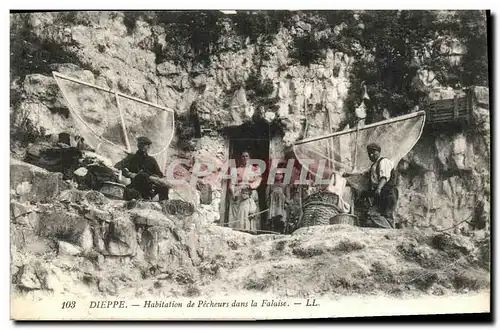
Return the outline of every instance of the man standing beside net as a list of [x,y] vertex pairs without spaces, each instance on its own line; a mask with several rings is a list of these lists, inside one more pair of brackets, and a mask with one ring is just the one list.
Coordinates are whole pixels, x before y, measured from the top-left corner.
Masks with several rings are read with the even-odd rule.
[[[394,217],[394,213],[397,203],[398,198],[397,181],[397,174],[393,162],[389,159],[385,157],[381,157],[381,147],[375,143],[370,143],[367,147],[368,156],[372,164],[369,170],[365,174],[369,176],[369,189],[362,192],[360,196],[362,200],[368,201],[370,206],[374,206],[368,212],[367,216],[369,221],[368,225],[371,226],[385,228],[395,228]],[[350,173],[345,173],[344,176],[347,177],[353,175]]]

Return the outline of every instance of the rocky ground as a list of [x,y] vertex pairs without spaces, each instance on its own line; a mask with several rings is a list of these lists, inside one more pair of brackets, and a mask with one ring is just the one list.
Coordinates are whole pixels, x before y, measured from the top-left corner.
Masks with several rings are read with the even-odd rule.
[[13,296],[17,299],[50,295],[106,296],[135,298],[154,297],[159,298],[259,294],[268,294],[278,297],[336,297],[361,294],[376,294],[398,297],[409,295],[447,295],[489,290],[490,282],[489,264],[490,243],[489,232],[479,231],[468,237],[451,233],[419,229],[391,230],[370,229],[342,225],[320,226],[302,228],[289,235],[252,235],[217,226],[211,212],[201,207],[189,216],[181,201],[172,200],[166,203],[143,202],[130,209],[124,201],[110,200],[99,192],[77,190],[61,179],[61,174],[54,173],[11,159],[11,272]]

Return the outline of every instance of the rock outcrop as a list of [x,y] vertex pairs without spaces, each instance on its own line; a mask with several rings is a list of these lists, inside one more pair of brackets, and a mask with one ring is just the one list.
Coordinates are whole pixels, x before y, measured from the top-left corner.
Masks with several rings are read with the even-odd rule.
[[64,190],[69,188],[70,184],[64,181],[62,173],[51,173],[39,167],[26,163],[11,159],[10,164],[10,188],[21,201],[46,202],[53,200],[57,196]]
[[[476,87],[473,91],[473,120],[466,129],[451,129],[424,133],[408,156],[402,161],[407,169],[402,172],[401,197],[398,211],[400,219],[407,222],[407,225],[419,227],[431,226],[443,229],[462,223],[454,230],[468,230],[476,227],[476,220],[482,216],[489,217],[490,201],[491,170],[490,165],[491,154],[489,137],[490,131],[489,125],[484,124],[484,117],[488,111],[489,98],[487,89]],[[446,94],[450,91],[445,89],[442,93]],[[435,99],[442,99],[436,94]],[[484,229],[484,224],[478,226]]]
[[313,293],[318,297],[335,294],[376,293],[399,295],[409,291],[439,295],[489,288],[489,236],[483,230],[469,237],[427,230],[408,229],[401,231],[362,228],[345,225],[317,226],[302,228],[289,235],[252,235],[216,225],[210,222],[201,211],[190,215],[169,213],[170,208],[163,202],[140,202],[132,209],[126,208],[126,203],[109,200],[96,191],[79,191],[74,189],[64,191],[50,203],[38,201],[32,203],[15,199],[11,200],[12,280],[15,296],[24,292],[42,295],[46,292],[101,296],[143,297],[153,293],[157,296],[174,293],[183,297],[210,293],[261,292],[281,297],[306,297]]

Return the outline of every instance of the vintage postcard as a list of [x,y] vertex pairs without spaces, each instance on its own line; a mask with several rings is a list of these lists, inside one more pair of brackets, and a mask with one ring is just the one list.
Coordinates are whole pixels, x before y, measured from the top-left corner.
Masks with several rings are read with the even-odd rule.
[[214,10],[210,11],[68,11],[10,12],[10,313],[13,320],[227,320],[302,319],[435,314],[490,313],[490,269],[491,147],[488,45],[489,11],[427,10],[303,10]]

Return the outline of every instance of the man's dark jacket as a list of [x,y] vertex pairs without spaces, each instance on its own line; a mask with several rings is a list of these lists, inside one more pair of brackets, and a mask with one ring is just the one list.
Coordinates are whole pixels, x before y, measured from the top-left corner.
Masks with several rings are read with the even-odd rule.
[[126,168],[131,172],[138,175],[132,180],[131,184],[126,187],[124,194],[124,199],[128,200],[139,197],[134,195],[139,193],[142,198],[151,198],[158,193],[162,196],[159,197],[164,200],[168,195],[168,189],[162,189],[155,186],[148,176],[154,175],[163,178],[164,176],[159,167],[157,162],[154,158],[139,151],[135,154],[129,155],[124,159],[116,164],[115,167],[122,170]]
[[149,175],[155,175],[161,177],[165,177],[161,171],[157,162],[153,157],[138,151],[137,153],[129,155],[124,159],[116,164],[115,167],[122,170],[127,167],[130,172],[137,174],[142,171]]

